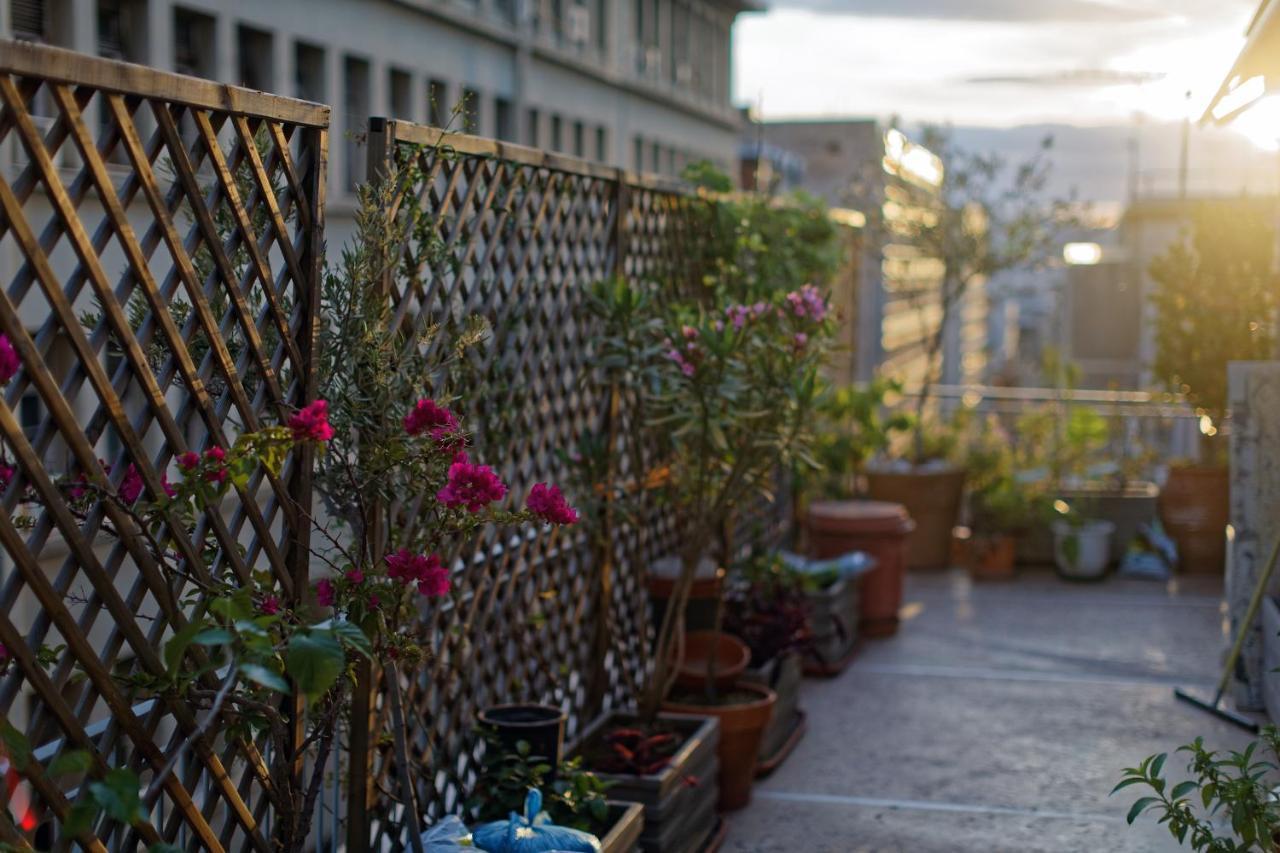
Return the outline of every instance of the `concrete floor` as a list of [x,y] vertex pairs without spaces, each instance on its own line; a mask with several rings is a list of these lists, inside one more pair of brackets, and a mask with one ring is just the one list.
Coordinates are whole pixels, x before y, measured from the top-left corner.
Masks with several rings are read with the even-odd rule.
[[[809,732],[787,763],[756,787],[752,805],[731,817],[728,853],[832,853],[986,851],[1179,851],[1163,827],[1146,822],[1128,828],[1123,817],[1136,795],[1107,796],[1121,770],[1153,752],[1171,751],[1202,733],[1213,748],[1240,748],[1248,739],[1245,733],[1172,699],[1173,684],[1212,691],[1224,647],[1220,583],[1198,577],[1166,584],[1111,579],[1091,586],[1064,582],[1049,573],[1023,573],[1015,582],[972,585],[962,571],[909,577],[901,630],[896,638],[869,642],[853,665],[835,680],[805,682],[801,705],[809,714]],[[1185,764],[1171,756],[1170,769],[1180,771]]]

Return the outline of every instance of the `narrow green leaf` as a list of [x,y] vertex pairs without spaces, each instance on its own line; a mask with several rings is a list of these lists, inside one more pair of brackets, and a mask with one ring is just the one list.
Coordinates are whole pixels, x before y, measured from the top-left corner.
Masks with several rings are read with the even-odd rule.
[[1157,797],[1142,797],[1133,804],[1128,813],[1126,819],[1128,824],[1133,824],[1137,818],[1145,809],[1159,801]]

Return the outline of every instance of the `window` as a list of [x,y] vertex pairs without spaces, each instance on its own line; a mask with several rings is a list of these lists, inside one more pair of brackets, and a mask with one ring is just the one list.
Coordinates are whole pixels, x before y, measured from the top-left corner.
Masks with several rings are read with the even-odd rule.
[[607,163],[612,159],[608,156],[607,141],[607,129],[603,126],[597,126],[595,133],[595,159],[601,163]]
[[644,171],[644,146],[643,139],[639,136],[635,136],[633,142],[633,168],[638,171]]
[[240,25],[237,29],[237,68],[238,82],[245,87],[265,91],[274,91],[273,66],[273,38],[271,33]]
[[573,125],[573,154],[581,158],[586,156],[585,143],[585,126],[583,122],[579,121],[575,121]]
[[295,46],[295,93],[298,98],[322,103],[326,100],[326,88],[325,53],[323,48],[299,42]]
[[527,112],[525,134],[525,143],[531,147],[538,148],[540,145],[540,114],[538,108],[530,108]]
[[346,139],[346,188],[352,190],[365,179],[366,165],[366,147],[356,137],[366,132],[369,114],[370,94],[370,71],[368,61],[348,56],[344,61],[344,104]]
[[559,152],[563,151],[563,124],[560,115],[553,115],[551,118],[551,129],[550,148],[552,151]]
[[41,42],[48,41],[48,11],[44,0],[11,0],[10,13],[10,27],[13,37],[17,40]]
[[441,128],[445,127],[448,123],[452,105],[448,102],[448,85],[445,81],[435,79],[428,81],[428,122],[433,126]]
[[480,134],[480,119],[481,97],[478,91],[467,88],[462,93],[460,107],[461,107],[462,131],[468,134]]
[[505,141],[514,141],[515,135],[513,108],[511,102],[504,98],[494,98],[494,134],[497,139]]
[[145,43],[142,36],[147,32],[145,0],[97,0],[97,38],[99,55],[107,58],[142,63],[146,58]]
[[609,0],[595,0],[594,7],[594,33],[597,48],[602,56],[608,54],[608,33],[606,16],[610,5]]
[[215,19],[211,16],[174,6],[173,16],[174,67],[179,73],[211,79],[216,75],[215,55],[216,33]]
[[410,73],[402,70],[393,68],[389,72],[388,83],[389,113],[394,119],[413,120],[412,93],[412,77]]
[[653,142],[651,150],[651,170],[654,172],[661,172],[662,168],[662,147],[658,142]]

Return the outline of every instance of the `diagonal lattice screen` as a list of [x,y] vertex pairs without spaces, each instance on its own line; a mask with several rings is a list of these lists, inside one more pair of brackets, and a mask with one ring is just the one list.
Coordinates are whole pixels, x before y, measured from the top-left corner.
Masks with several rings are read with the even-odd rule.
[[[166,752],[196,729],[196,712],[184,704],[152,700],[139,686],[140,676],[162,674],[161,648],[200,603],[199,568],[187,575],[152,557],[126,504],[103,497],[139,475],[147,495],[159,495],[179,453],[231,442],[239,432],[275,422],[309,398],[320,258],[327,108],[42,47],[7,43],[0,55],[0,328],[19,353],[22,367],[4,389],[0,417],[3,492],[0,537],[7,558],[0,587],[0,640],[12,656],[0,680],[0,711],[28,736],[44,768],[66,749],[89,749],[96,767],[129,766],[146,782],[163,766]],[[214,736],[205,738],[165,784],[144,825],[128,828],[103,819],[83,845],[92,849],[129,849],[164,838],[185,849],[265,850],[263,760],[253,747]],[[257,471],[246,487],[192,525],[171,517],[154,539],[176,565],[200,567],[197,553],[211,554],[210,576],[246,578],[251,570],[270,570],[284,595],[294,595],[306,577],[305,533],[293,506],[310,501],[309,461],[299,456],[276,479]],[[41,837],[53,839],[81,777],[44,775],[36,766],[30,773]]]

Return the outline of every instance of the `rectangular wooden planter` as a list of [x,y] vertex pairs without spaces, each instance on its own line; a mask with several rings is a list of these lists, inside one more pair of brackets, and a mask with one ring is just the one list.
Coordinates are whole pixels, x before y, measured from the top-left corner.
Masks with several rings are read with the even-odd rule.
[[[643,827],[639,836],[639,848],[646,853],[697,853],[716,828],[715,804],[718,798],[718,765],[719,722],[716,718],[664,713],[658,717],[686,738],[665,769],[658,774],[639,776],[600,772],[586,761],[583,766],[610,784],[608,794],[611,800],[640,804],[643,808]],[[574,750],[575,754],[598,735],[613,727],[634,725],[638,719],[632,714],[614,712],[598,720],[582,734]]]
[[858,640],[858,625],[860,610],[859,577],[842,578],[828,587],[806,593],[810,614],[810,626],[813,637],[812,647],[806,663],[806,671],[811,667],[822,672],[814,674],[833,674],[829,671],[841,669],[854,650]]
[[772,719],[763,736],[761,746],[759,764],[771,770],[793,745],[792,741],[798,727],[803,724],[804,715],[799,708],[799,694],[803,676],[802,660],[799,652],[789,652],[775,657],[759,667],[750,667],[743,673],[742,680],[767,687],[775,691],[777,698]]
[[639,844],[644,825],[644,807],[638,803],[611,800],[609,804],[609,815],[612,825],[610,831],[600,839],[602,853],[634,853],[640,849]]

